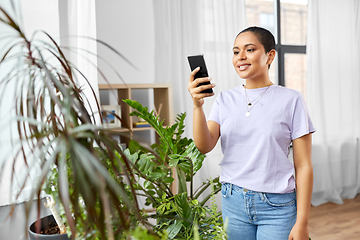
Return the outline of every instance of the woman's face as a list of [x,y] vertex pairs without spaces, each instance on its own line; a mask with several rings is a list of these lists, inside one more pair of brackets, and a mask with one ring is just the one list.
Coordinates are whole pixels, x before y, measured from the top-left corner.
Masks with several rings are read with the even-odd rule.
[[268,66],[272,61],[275,55],[275,50],[272,50],[266,53],[263,45],[259,41],[255,34],[251,32],[244,32],[239,35],[235,40],[233,51],[233,64],[236,71],[241,78],[249,80],[256,80],[268,76]]

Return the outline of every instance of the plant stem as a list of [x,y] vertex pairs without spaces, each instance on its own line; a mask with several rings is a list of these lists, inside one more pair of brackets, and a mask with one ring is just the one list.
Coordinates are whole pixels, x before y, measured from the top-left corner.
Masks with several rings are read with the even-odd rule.
[[191,173],[190,182],[190,198],[193,199],[193,177],[194,173],[193,168],[193,164],[192,160],[188,157],[186,157],[187,159],[191,164],[191,171],[190,175]]
[[211,198],[212,194],[215,195],[222,189],[220,188],[216,190],[211,194],[210,194],[205,198],[204,199],[201,203],[200,201],[200,205],[203,206],[204,206],[207,201]]
[[109,240],[114,240],[114,235],[112,226],[111,221],[112,218],[110,210],[109,200],[106,196],[105,187],[105,181],[103,177],[99,174],[98,175],[98,179],[99,177],[101,187],[100,191],[100,197],[101,197],[104,204],[105,219],[105,223],[107,231],[107,235]]
[[206,183],[208,184],[203,185],[201,189],[195,196],[196,200],[210,185],[210,183]]
[[54,201],[52,196],[50,195],[51,196],[47,197],[47,202],[45,203],[44,204],[45,207],[49,208],[52,214],[53,215],[56,222],[59,227],[60,231],[60,234],[62,234],[66,233],[66,229],[64,224],[56,208],[56,202]]

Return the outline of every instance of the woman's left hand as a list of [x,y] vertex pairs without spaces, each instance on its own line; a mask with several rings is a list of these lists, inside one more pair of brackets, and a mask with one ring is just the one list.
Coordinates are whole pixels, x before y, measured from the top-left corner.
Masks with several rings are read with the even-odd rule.
[[309,240],[309,235],[308,228],[306,224],[295,223],[295,224],[292,229],[289,236],[288,240]]

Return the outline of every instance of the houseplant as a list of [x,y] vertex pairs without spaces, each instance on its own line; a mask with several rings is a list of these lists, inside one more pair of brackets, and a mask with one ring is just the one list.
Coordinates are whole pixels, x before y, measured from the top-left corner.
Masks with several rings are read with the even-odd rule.
[[[14,109],[16,113],[18,140],[14,146],[16,153],[13,160],[14,166],[21,155],[30,172],[33,166],[27,163],[36,161],[40,168],[40,176],[34,187],[32,199],[36,196],[40,206],[41,192],[44,188],[56,198],[67,222],[68,234],[77,239],[125,239],[129,236],[150,239],[168,239],[167,233],[171,234],[170,238],[195,237],[196,233],[203,238],[207,236],[209,229],[211,235],[212,224],[218,224],[219,214],[214,208],[206,208],[205,203],[212,195],[207,196],[200,202],[198,198],[205,189],[212,185],[216,188],[215,192],[219,190],[218,178],[204,184],[197,193],[192,190],[193,176],[200,167],[204,156],[197,152],[192,140],[182,138],[184,114],[179,116],[177,123],[165,129],[155,116],[134,102],[129,104],[138,110],[138,115],[151,123],[157,132],[163,136],[160,143],[149,148],[139,143],[132,141],[129,149],[124,151],[111,136],[112,130],[103,127],[96,117],[96,112],[100,112],[100,105],[97,101],[96,109],[87,108],[88,97],[96,100],[95,93],[91,96],[85,96],[77,81],[79,76],[87,81],[86,77],[67,58],[61,48],[53,38],[45,32],[37,32],[48,37],[49,42],[37,41],[36,36],[28,38],[15,20],[0,6],[0,21],[15,32],[15,43],[9,46],[0,60],[0,66],[8,61],[13,63],[11,70],[0,82],[1,91],[14,92]],[[148,215],[139,210],[137,199],[140,190],[147,198],[147,203],[156,209],[156,214]],[[169,188],[174,180],[170,167],[176,168],[179,192],[174,192]],[[157,226],[150,226],[147,218],[157,218]],[[148,163],[155,165],[153,169],[148,168]],[[190,181],[190,191],[185,185]],[[198,230],[191,224],[198,223]],[[34,199],[27,203],[30,207]],[[6,35],[1,41],[8,40]],[[27,208],[26,217],[31,209]],[[163,168],[165,175],[159,172]],[[16,80],[15,86],[10,84]],[[184,218],[191,217],[190,221]],[[122,58],[121,54],[114,52]],[[153,192],[152,187],[158,191]],[[145,180],[145,185],[140,181]]]
[[[137,169],[133,171],[135,179],[130,179],[130,181],[136,180],[134,186],[146,199],[146,204],[151,206],[155,209],[155,213],[147,217],[157,219],[157,225],[153,227],[157,231],[166,229],[169,234],[169,239],[194,239],[195,235],[195,230],[193,224],[197,224],[200,239],[216,239],[216,236],[220,236],[219,239],[223,239],[224,233],[222,226],[222,222],[221,213],[217,211],[214,200],[210,208],[205,205],[209,199],[222,189],[218,178],[204,182],[197,190],[194,190],[193,184],[194,175],[201,168],[205,155],[200,153],[193,140],[182,136],[185,127],[184,122],[186,115],[185,113],[179,114],[176,119],[174,124],[170,126],[163,126],[163,122],[151,111],[144,107],[137,101],[127,99],[123,101],[135,110],[130,114],[143,119],[147,122],[154,128],[159,138],[159,143],[147,148],[142,147],[138,142],[131,141],[128,148],[124,152],[127,157],[134,165]],[[210,194],[204,194],[205,190],[210,187],[213,188]],[[177,184],[178,191],[174,190],[173,185]],[[175,173],[171,170],[175,168]],[[138,181],[141,179],[145,181]]]
[[[14,92],[13,102],[16,119],[18,138],[13,140],[15,153],[13,160],[14,166],[19,160],[20,155],[29,172],[33,170],[33,165],[28,163],[36,163],[40,170],[40,176],[34,187],[32,199],[37,195],[38,207],[40,204],[41,192],[45,184],[52,180],[57,187],[54,197],[58,199],[65,214],[69,230],[68,234],[72,233],[72,238],[78,238],[90,236],[112,239],[125,236],[125,232],[131,235],[133,231],[142,232],[137,229],[138,224],[147,225],[138,208],[137,200],[133,186],[117,180],[109,176],[109,171],[102,163],[99,157],[100,153],[105,154],[112,163],[112,172],[120,172],[131,178],[133,169],[118,144],[110,135],[111,129],[105,129],[96,117],[96,112],[100,112],[100,106],[98,102],[95,110],[86,107],[88,98],[95,98],[95,94],[91,96],[85,96],[77,81],[79,76],[87,81],[86,77],[69,61],[56,41],[45,32],[40,31],[30,38],[26,36],[17,22],[0,6],[0,22],[13,31],[14,36],[2,36],[1,41],[13,43],[5,50],[0,60],[0,67],[5,63],[11,63],[8,73],[0,82],[1,91]],[[49,41],[45,42],[36,38],[37,34],[43,34]],[[114,150],[123,155],[122,161],[112,152]],[[31,206],[34,200],[30,200],[26,205]],[[26,218],[29,213],[30,208],[26,209]],[[23,186],[29,179],[29,174],[25,180]],[[51,173],[55,173],[56,177],[51,178]],[[124,58],[121,54],[115,52],[119,57]],[[150,231],[146,231],[148,235],[153,235]],[[1,101],[10,101],[2,98]]]

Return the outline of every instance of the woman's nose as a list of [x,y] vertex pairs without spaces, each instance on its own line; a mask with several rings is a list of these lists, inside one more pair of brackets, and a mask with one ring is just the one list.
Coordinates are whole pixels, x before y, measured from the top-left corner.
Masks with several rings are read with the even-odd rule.
[[245,60],[247,58],[245,53],[244,52],[240,52],[242,53],[239,53],[239,60]]

